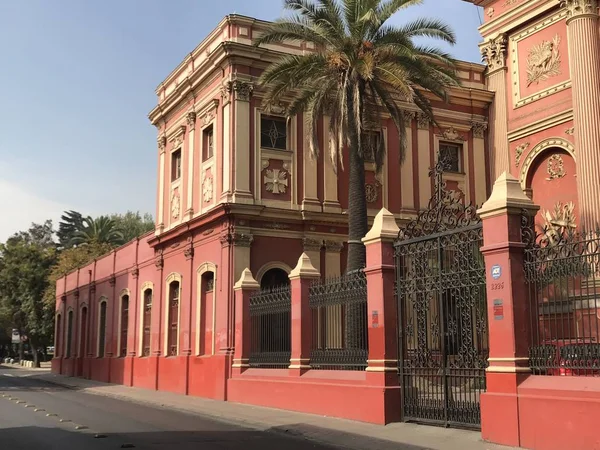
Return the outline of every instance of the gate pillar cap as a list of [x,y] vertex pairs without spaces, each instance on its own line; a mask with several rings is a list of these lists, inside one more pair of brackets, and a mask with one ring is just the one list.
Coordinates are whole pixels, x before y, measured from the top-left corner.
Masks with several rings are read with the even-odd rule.
[[319,271],[314,267],[309,257],[306,253],[302,253],[295,268],[291,271],[289,275],[289,279],[292,280],[302,278],[318,278],[321,276]]
[[234,284],[234,290],[256,290],[260,289],[260,285],[258,283],[254,278],[249,268],[245,268],[242,273],[239,280]]
[[398,236],[400,230],[396,222],[394,215],[385,208],[382,208],[375,217],[373,225],[369,231],[362,240],[364,244],[368,244],[385,240],[395,240]]
[[510,211],[519,212],[524,209],[534,212],[540,209],[525,194],[522,189],[519,181],[509,173],[505,171],[498,178],[495,182],[490,197],[477,212],[482,219],[492,216],[501,214],[505,214]]

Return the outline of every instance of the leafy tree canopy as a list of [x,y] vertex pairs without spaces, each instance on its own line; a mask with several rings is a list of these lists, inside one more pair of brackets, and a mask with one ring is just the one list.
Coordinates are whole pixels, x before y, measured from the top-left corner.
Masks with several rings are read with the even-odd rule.
[[155,229],[155,224],[151,214],[147,213],[142,215],[139,211],[136,212],[128,211],[124,214],[113,214],[109,217],[115,222],[116,227],[122,232],[125,242],[128,242]]

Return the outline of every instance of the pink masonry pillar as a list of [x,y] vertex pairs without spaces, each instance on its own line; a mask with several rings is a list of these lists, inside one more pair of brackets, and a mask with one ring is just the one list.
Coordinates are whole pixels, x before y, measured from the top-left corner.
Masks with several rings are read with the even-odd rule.
[[316,280],[320,278],[320,273],[313,265],[307,254],[303,253],[300,257],[296,266],[289,275],[291,286],[291,356],[289,369],[292,374],[300,375],[310,368],[310,353],[312,341],[312,320],[311,311],[309,305],[309,289],[311,284]]
[[489,366],[486,372],[487,391],[481,396],[481,408],[482,436],[484,440],[510,446],[520,446],[518,401],[517,392],[518,385],[531,373],[528,363],[528,352],[530,340],[527,287],[524,274],[524,247],[521,236],[521,225],[524,211],[534,216],[538,209],[522,190],[519,181],[505,171],[495,182],[491,196],[478,212],[483,221],[484,245],[481,250],[485,258],[486,274],[489,335]]
[[401,420],[401,395],[398,379],[398,318],[396,297],[394,293],[395,273],[394,248],[393,242],[397,239],[399,230],[394,217],[387,209],[382,208],[375,218],[372,228],[363,239],[366,249],[367,264],[365,270],[367,281],[367,302],[368,342],[369,348],[367,374],[369,381],[384,386],[384,401],[382,405],[382,421],[386,423]]
[[248,363],[249,359],[251,339],[250,300],[252,293],[258,290],[260,286],[254,278],[250,270],[247,267],[242,273],[240,278],[234,286],[235,300],[235,344],[233,361],[232,366],[233,370],[233,374],[239,374],[249,367]]

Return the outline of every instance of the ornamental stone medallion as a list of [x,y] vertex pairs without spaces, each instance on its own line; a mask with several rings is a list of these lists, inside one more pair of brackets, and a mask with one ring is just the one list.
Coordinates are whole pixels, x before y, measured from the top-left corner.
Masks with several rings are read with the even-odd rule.
[[562,178],[566,176],[566,171],[564,167],[564,162],[562,156],[559,154],[554,154],[548,159],[547,166],[547,172],[549,176],[547,179],[549,181]]
[[284,194],[286,193],[289,183],[288,176],[288,172],[284,169],[266,169],[265,174],[263,178],[263,182],[267,191],[275,195]]
[[534,83],[538,84],[543,81],[560,74],[561,56],[559,52],[559,47],[561,39],[558,34],[550,41],[543,41],[539,44],[534,45],[528,52],[527,61],[527,87]]
[[378,189],[376,185],[374,184],[369,183],[365,184],[365,195],[367,203],[374,203],[377,201],[378,197]]

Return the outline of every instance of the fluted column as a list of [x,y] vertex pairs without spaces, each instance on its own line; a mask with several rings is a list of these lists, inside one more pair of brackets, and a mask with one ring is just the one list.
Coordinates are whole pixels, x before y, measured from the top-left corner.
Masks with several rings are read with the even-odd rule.
[[488,90],[495,92],[495,97],[489,111],[489,121],[490,125],[489,140],[489,144],[491,148],[490,155],[491,159],[490,164],[492,180],[496,178],[505,171],[510,172],[510,158],[507,134],[508,130],[507,82],[506,77],[507,72],[506,61],[506,48],[507,40],[505,35],[501,34],[484,42],[481,46],[481,50],[484,61],[488,64],[488,70],[486,75]]
[[600,203],[598,199],[598,187],[600,183],[600,125],[598,121],[600,114],[600,57],[598,0],[562,0],[560,5],[567,9],[567,23],[571,74],[573,90],[573,105],[575,129],[575,138],[577,157],[577,180],[580,220],[582,227],[591,231],[600,221]]

